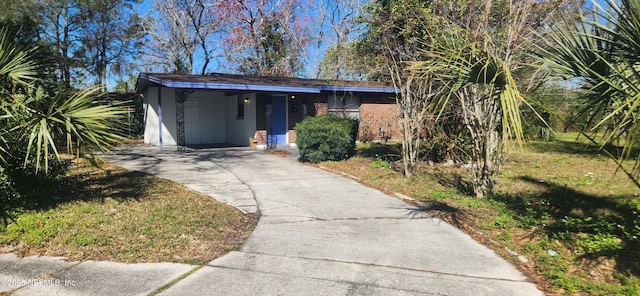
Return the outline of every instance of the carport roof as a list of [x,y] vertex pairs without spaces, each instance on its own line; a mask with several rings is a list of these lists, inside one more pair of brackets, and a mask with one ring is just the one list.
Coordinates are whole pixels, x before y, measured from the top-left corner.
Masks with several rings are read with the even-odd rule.
[[204,75],[170,74],[166,73],[140,73],[136,87],[137,92],[141,92],[146,88],[153,85],[158,85],[172,88],[247,91],[287,92],[294,93],[319,93],[323,91],[338,91],[355,92],[378,93],[395,93],[396,89],[384,83],[377,82],[359,81],[332,80],[280,77],[239,75],[215,73]]

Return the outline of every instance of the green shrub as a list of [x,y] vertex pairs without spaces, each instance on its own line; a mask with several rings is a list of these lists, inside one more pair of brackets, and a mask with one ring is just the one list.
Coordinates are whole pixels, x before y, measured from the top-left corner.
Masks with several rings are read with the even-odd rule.
[[5,158],[5,164],[0,170],[0,226],[4,226],[18,214],[26,210],[50,206],[57,201],[53,198],[64,188],[68,187],[74,180],[66,176],[72,162],[68,160],[58,160],[53,156],[49,156],[48,163],[48,171],[44,173],[44,168],[36,169],[34,162],[28,162],[25,166],[24,161],[21,157],[23,152],[16,152]]
[[66,175],[71,165],[71,160],[60,160],[51,155],[48,160],[48,171],[44,172],[43,168],[37,169],[35,164],[31,161],[25,165],[20,157],[8,159],[8,164],[6,169],[6,173],[15,185],[15,188],[20,194],[24,198],[35,205],[44,200],[50,201],[51,197],[59,193],[61,189],[69,185],[71,181]]
[[309,117],[296,125],[295,129],[297,137],[296,141],[302,160],[314,163],[330,160],[343,160],[353,155],[355,151],[355,143],[358,132],[358,121],[354,119],[343,118],[332,115],[323,115],[315,117]]
[[376,168],[389,168],[391,167],[391,163],[381,158],[377,155],[376,154],[376,159],[369,164],[370,167],[375,169]]
[[619,238],[614,235],[607,233],[598,233],[596,234],[585,234],[577,238],[575,242],[576,244],[576,250],[579,254],[596,253],[602,253],[606,252],[611,253],[615,251],[623,248],[622,242]]
[[19,212],[23,205],[23,201],[20,194],[16,188],[15,184],[11,179],[6,173],[6,171],[2,169],[0,173],[0,227],[1,227],[7,224],[9,220],[14,218],[15,214]]

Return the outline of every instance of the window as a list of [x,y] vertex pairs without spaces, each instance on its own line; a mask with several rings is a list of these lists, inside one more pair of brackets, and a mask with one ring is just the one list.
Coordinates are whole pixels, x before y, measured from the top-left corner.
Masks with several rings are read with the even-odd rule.
[[360,98],[351,94],[343,94],[341,95],[337,94],[329,96],[328,103],[328,110],[329,114],[334,114],[340,116],[353,118],[355,119],[359,119]]
[[[236,119],[244,119],[244,113],[245,109],[244,100],[239,97],[237,99],[237,115]],[[244,99],[247,100],[249,99]]]

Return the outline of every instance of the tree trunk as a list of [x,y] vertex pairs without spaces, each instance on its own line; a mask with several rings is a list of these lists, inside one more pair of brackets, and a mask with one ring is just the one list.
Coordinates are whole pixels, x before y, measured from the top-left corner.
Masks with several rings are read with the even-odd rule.
[[[402,141],[402,155],[404,174],[407,178],[412,176],[419,161],[419,151],[422,140],[420,134],[421,126],[423,122],[425,102],[428,100],[428,93],[424,92],[429,89],[423,86],[422,81],[416,81],[411,77],[407,77],[403,86],[399,87],[403,89],[396,99],[396,103],[401,110],[399,125],[403,134]],[[402,77],[398,74],[397,81],[402,81]]]
[[458,97],[461,103],[465,120],[465,124],[471,135],[473,141],[472,154],[472,185],[474,193],[477,198],[481,198],[488,194],[492,193],[495,185],[495,176],[499,173],[503,155],[502,117],[500,101],[498,95],[500,93],[487,87],[481,87],[477,85],[472,85],[458,93]]

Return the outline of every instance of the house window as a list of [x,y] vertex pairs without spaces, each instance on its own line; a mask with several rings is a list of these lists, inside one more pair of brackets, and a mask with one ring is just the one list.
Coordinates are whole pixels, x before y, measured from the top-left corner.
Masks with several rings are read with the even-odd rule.
[[237,103],[237,115],[236,119],[244,119],[244,113],[245,109],[244,100],[239,97],[238,96]]
[[334,114],[338,116],[347,117],[357,119],[359,119],[360,111],[360,98],[351,94],[343,94],[341,95],[337,94],[329,96],[328,103],[328,110],[329,114]]

